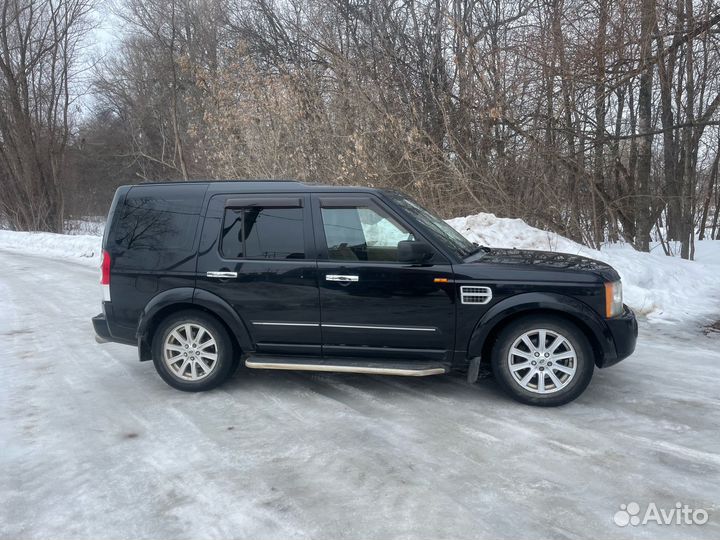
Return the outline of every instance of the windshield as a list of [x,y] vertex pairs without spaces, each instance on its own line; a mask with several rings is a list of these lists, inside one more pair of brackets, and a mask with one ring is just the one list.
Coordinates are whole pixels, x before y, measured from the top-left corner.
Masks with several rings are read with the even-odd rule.
[[478,251],[480,248],[468,240],[461,234],[440,218],[434,215],[414,201],[397,192],[387,191],[386,194],[397,204],[414,217],[443,241],[450,248],[462,258],[464,258]]

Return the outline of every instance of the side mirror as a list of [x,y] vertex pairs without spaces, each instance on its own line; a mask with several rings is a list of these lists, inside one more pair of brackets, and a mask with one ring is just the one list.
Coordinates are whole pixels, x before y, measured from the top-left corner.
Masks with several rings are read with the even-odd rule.
[[417,264],[426,262],[432,258],[434,254],[434,250],[427,244],[423,242],[414,240],[403,240],[398,243],[397,256],[399,262],[406,263]]

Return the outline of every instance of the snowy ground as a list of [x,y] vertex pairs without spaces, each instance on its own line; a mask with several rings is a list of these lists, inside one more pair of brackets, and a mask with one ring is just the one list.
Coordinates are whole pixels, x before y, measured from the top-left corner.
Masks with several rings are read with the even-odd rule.
[[[63,250],[60,239],[0,232],[0,474],[0,539],[71,538],[91,540],[125,538],[311,538],[331,540],[365,538],[720,538],[720,393],[720,335],[700,331],[704,318],[669,317],[669,302],[642,319],[638,349],[631,358],[607,370],[597,371],[589,389],[575,402],[559,409],[537,409],[516,404],[501,394],[490,378],[470,386],[459,376],[415,378],[245,371],[217,391],[198,395],[180,393],[163,384],[150,363],[139,363],[134,347],[95,344],[90,318],[99,311],[96,237],[75,237],[72,251]],[[671,510],[677,502],[710,511],[710,521],[703,525],[617,527],[612,516],[630,501]],[[702,293],[687,291],[691,304],[704,295],[703,314],[717,305],[717,289],[702,277]],[[705,263],[686,263],[691,278],[713,272],[714,245],[706,247]],[[660,261],[657,267],[682,280],[682,270]]]

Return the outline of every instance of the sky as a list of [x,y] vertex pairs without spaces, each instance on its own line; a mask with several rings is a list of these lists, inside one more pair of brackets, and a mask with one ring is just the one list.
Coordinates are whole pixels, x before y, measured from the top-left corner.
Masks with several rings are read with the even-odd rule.
[[93,74],[99,63],[111,53],[113,49],[119,46],[124,24],[112,11],[112,0],[96,0],[93,12],[92,28],[85,39],[80,66],[81,73],[78,79],[78,97],[76,102],[80,117],[85,117],[90,111],[95,101],[90,88],[90,84]]

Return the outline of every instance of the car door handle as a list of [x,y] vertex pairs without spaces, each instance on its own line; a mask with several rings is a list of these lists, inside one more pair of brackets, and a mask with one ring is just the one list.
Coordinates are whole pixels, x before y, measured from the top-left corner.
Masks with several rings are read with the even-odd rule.
[[329,274],[325,276],[326,281],[332,281],[348,283],[351,282],[359,282],[359,276],[355,275],[339,275]]
[[232,278],[237,278],[237,272],[229,271],[208,271],[206,274],[207,277],[214,278],[225,278],[223,279]]

